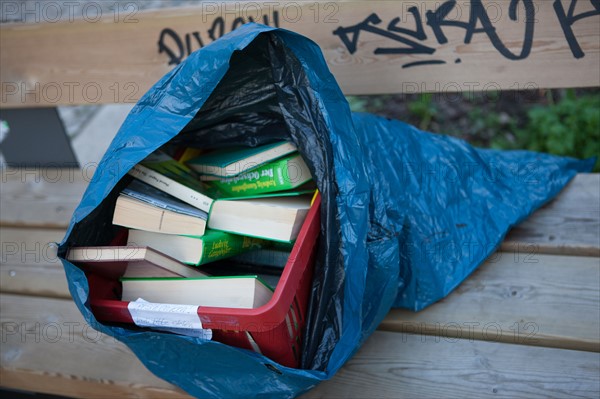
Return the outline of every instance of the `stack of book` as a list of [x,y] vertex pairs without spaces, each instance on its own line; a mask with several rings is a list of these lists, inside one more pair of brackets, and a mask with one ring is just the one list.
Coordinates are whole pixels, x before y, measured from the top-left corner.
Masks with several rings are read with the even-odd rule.
[[291,142],[278,142],[254,148],[238,147],[215,150],[190,158],[189,154],[198,152],[190,149],[176,159],[158,150],[133,168],[129,173],[135,179],[118,195],[113,216],[113,224],[127,228],[127,244],[119,246],[69,248],[67,258],[87,272],[121,282],[121,301],[141,300],[157,303],[240,308],[258,308],[270,300],[278,277],[287,261],[293,244],[308,212],[315,193],[315,186],[308,167]]

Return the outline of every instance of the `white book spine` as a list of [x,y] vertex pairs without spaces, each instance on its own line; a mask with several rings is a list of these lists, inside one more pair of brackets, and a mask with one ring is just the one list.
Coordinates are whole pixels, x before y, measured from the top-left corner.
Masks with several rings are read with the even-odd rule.
[[172,179],[144,166],[138,164],[131,169],[128,173],[132,176],[160,190],[193,206],[206,212],[208,212],[213,202],[213,199]]

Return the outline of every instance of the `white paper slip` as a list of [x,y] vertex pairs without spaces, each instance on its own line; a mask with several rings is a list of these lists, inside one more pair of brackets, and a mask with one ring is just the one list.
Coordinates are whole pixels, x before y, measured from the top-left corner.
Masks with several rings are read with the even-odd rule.
[[135,324],[141,327],[151,327],[155,329],[182,335],[197,337],[208,340],[212,339],[212,330],[202,328],[202,324],[197,313],[198,306],[190,305],[155,303],[148,302],[140,298],[135,301],[129,302],[128,309]]

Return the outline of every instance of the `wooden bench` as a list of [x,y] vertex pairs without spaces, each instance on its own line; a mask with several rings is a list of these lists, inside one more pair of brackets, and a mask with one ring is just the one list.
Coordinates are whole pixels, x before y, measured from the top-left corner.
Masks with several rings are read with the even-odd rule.
[[[591,2],[533,1],[534,19],[526,11],[527,1],[516,2],[515,15],[509,13],[508,2],[474,1],[456,3],[447,18],[459,18],[463,27],[441,25],[426,17],[442,7],[439,1],[384,1],[362,2],[258,3],[259,13],[242,2],[233,11],[220,3],[207,3],[197,8],[140,12],[130,9],[104,16],[106,23],[84,21],[6,25],[0,27],[2,107],[29,107],[118,102],[135,99],[188,52],[235,26],[237,16],[277,25],[303,33],[319,43],[332,70],[346,94],[428,91],[447,93],[452,91],[555,87],[600,86],[600,19]],[[445,299],[419,313],[393,309],[378,330],[332,380],[323,383],[303,397],[557,397],[599,397],[600,388],[600,174],[579,174],[559,196],[509,232],[499,251]],[[0,260],[1,388],[89,398],[126,397],[163,398],[189,397],[186,393],[151,374],[124,345],[86,325],[70,297],[62,268],[48,243],[61,240],[71,215],[88,183],[90,170],[83,159],[83,170],[1,169],[0,234],[2,256]],[[485,30],[477,33],[466,21],[475,14]],[[51,89],[71,87],[73,92],[52,97]],[[92,90],[99,87],[99,96],[92,98]]]

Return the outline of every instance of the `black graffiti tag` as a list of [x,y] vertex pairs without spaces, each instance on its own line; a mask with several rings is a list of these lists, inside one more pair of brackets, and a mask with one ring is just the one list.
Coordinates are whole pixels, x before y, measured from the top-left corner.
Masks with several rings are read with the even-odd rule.
[[415,6],[407,11],[413,13],[417,26],[415,32],[398,26],[399,18],[394,18],[388,25],[387,30],[376,26],[382,22],[378,15],[374,13],[370,15],[362,22],[353,26],[347,27],[339,27],[333,33],[341,39],[350,53],[353,54],[357,51],[357,44],[361,31],[370,32],[393,40],[406,45],[406,47],[384,48],[376,48],[374,54],[433,54],[435,49],[424,45],[414,40],[407,38],[401,34],[408,35],[419,40],[425,40],[427,37],[424,31],[419,11]]
[[[475,34],[483,33],[487,35],[494,47],[505,57],[511,60],[523,59],[529,56],[532,48],[534,31],[535,11],[532,0],[511,0],[509,7],[509,16],[513,21],[517,21],[517,12],[519,4],[522,3],[525,9],[525,26],[523,46],[520,54],[514,54],[503,44],[494,27],[481,0],[471,0],[471,10],[468,22],[447,20],[448,15],[452,12],[456,5],[456,0],[448,0],[434,11],[426,11],[426,22],[434,34],[438,44],[444,44],[448,42],[443,29],[447,27],[461,28],[465,30],[464,44],[469,44]],[[359,36],[361,31],[369,32],[392,40],[403,45],[398,47],[379,47],[374,50],[374,54],[434,54],[436,49],[425,45],[419,42],[427,39],[420,12],[415,6],[407,10],[411,13],[416,25],[415,29],[411,30],[398,26],[400,18],[395,18],[391,20],[386,29],[379,27],[382,21],[377,14],[373,13],[356,25],[345,27],[339,27],[332,33],[338,36],[351,54],[356,53]],[[426,60],[403,65],[407,67],[429,64],[446,64],[444,60]],[[456,63],[461,61],[457,58]]]
[[578,59],[582,58],[586,55],[581,48],[573,31],[572,26],[574,23],[582,19],[600,15],[600,0],[589,0],[594,9],[590,11],[575,15],[575,7],[577,3],[577,0],[571,0],[571,1],[568,11],[566,13],[561,0],[555,0],[553,7],[558,18],[567,41],[574,57]]
[[[451,26],[465,29],[464,44],[470,44],[474,34],[482,33],[487,35],[494,47],[505,57],[510,60],[518,60],[526,58],[530,55],[533,43],[535,16],[535,9],[533,4],[533,0],[511,0],[509,7],[509,18],[515,22],[517,19],[517,8],[519,3],[523,3],[525,10],[525,28],[523,46],[520,54],[514,54],[503,44],[494,27],[481,0],[471,0],[471,10],[468,22],[454,21],[448,21],[445,19],[454,8],[456,4],[456,0],[449,0],[441,6],[435,11],[429,11],[426,13],[427,19],[427,25],[431,27],[439,44],[444,44],[448,41],[442,29],[443,26]],[[481,24],[481,28],[477,28],[478,24]]]
[[[172,29],[166,28],[161,31],[158,44],[159,48],[159,54],[164,53],[168,56],[169,60],[168,65],[176,65],[180,63],[186,55],[192,54],[192,36],[200,49],[204,45],[200,36],[199,32],[193,32],[184,36],[185,40],[185,50],[184,47],[184,43],[177,33]],[[169,47],[168,39],[172,40],[172,45]]]
[[[482,0],[471,0],[468,21],[449,20],[449,15],[454,11],[457,4],[457,0],[447,0],[435,10],[430,10],[425,13],[425,25],[430,28],[438,44],[442,45],[449,43],[444,30],[450,28],[459,28],[465,31],[463,42],[470,45],[475,34],[485,34],[495,49],[505,58],[513,61],[526,59],[530,56],[532,51],[536,19],[535,5],[533,0],[510,0],[508,7],[508,16],[511,21],[517,22],[520,16],[519,11],[524,9],[524,27],[522,45],[520,52],[513,52],[504,44],[490,18]],[[390,39],[394,42],[397,46],[385,47],[378,47],[374,50],[374,54],[420,54],[431,55],[435,53],[436,49],[421,43],[428,38],[420,12],[416,7],[412,7],[408,10],[415,22],[414,30],[409,29],[399,26],[400,18],[394,17],[384,29],[381,18],[375,13],[370,14],[361,22],[351,26],[337,28],[333,34],[338,36],[349,52],[353,54],[357,51],[359,39],[361,32],[367,32]],[[600,0],[587,0],[595,9],[575,14],[575,7],[579,0],[571,0],[567,11],[564,6],[564,0],[554,0],[553,6],[556,14],[572,53],[575,58],[581,58],[585,56],[573,31],[573,25],[582,19],[600,15]],[[407,67],[429,64],[446,64],[444,60],[424,60],[403,65]],[[459,58],[455,62],[460,62]]]
[[[200,32],[196,31],[184,34],[182,38],[173,28],[164,28],[160,34],[158,42],[158,52],[167,56],[169,65],[178,65],[195,50],[201,48],[205,45]],[[226,26],[225,21],[221,16],[214,19],[206,33],[210,41],[214,41],[223,36],[226,32]],[[274,10],[270,19],[268,15],[263,15],[262,22],[265,25],[269,25],[271,21],[275,27],[279,27],[279,15],[278,11]],[[248,21],[241,17],[236,18],[230,25],[230,32],[247,22],[255,22],[251,16],[248,16]]]

